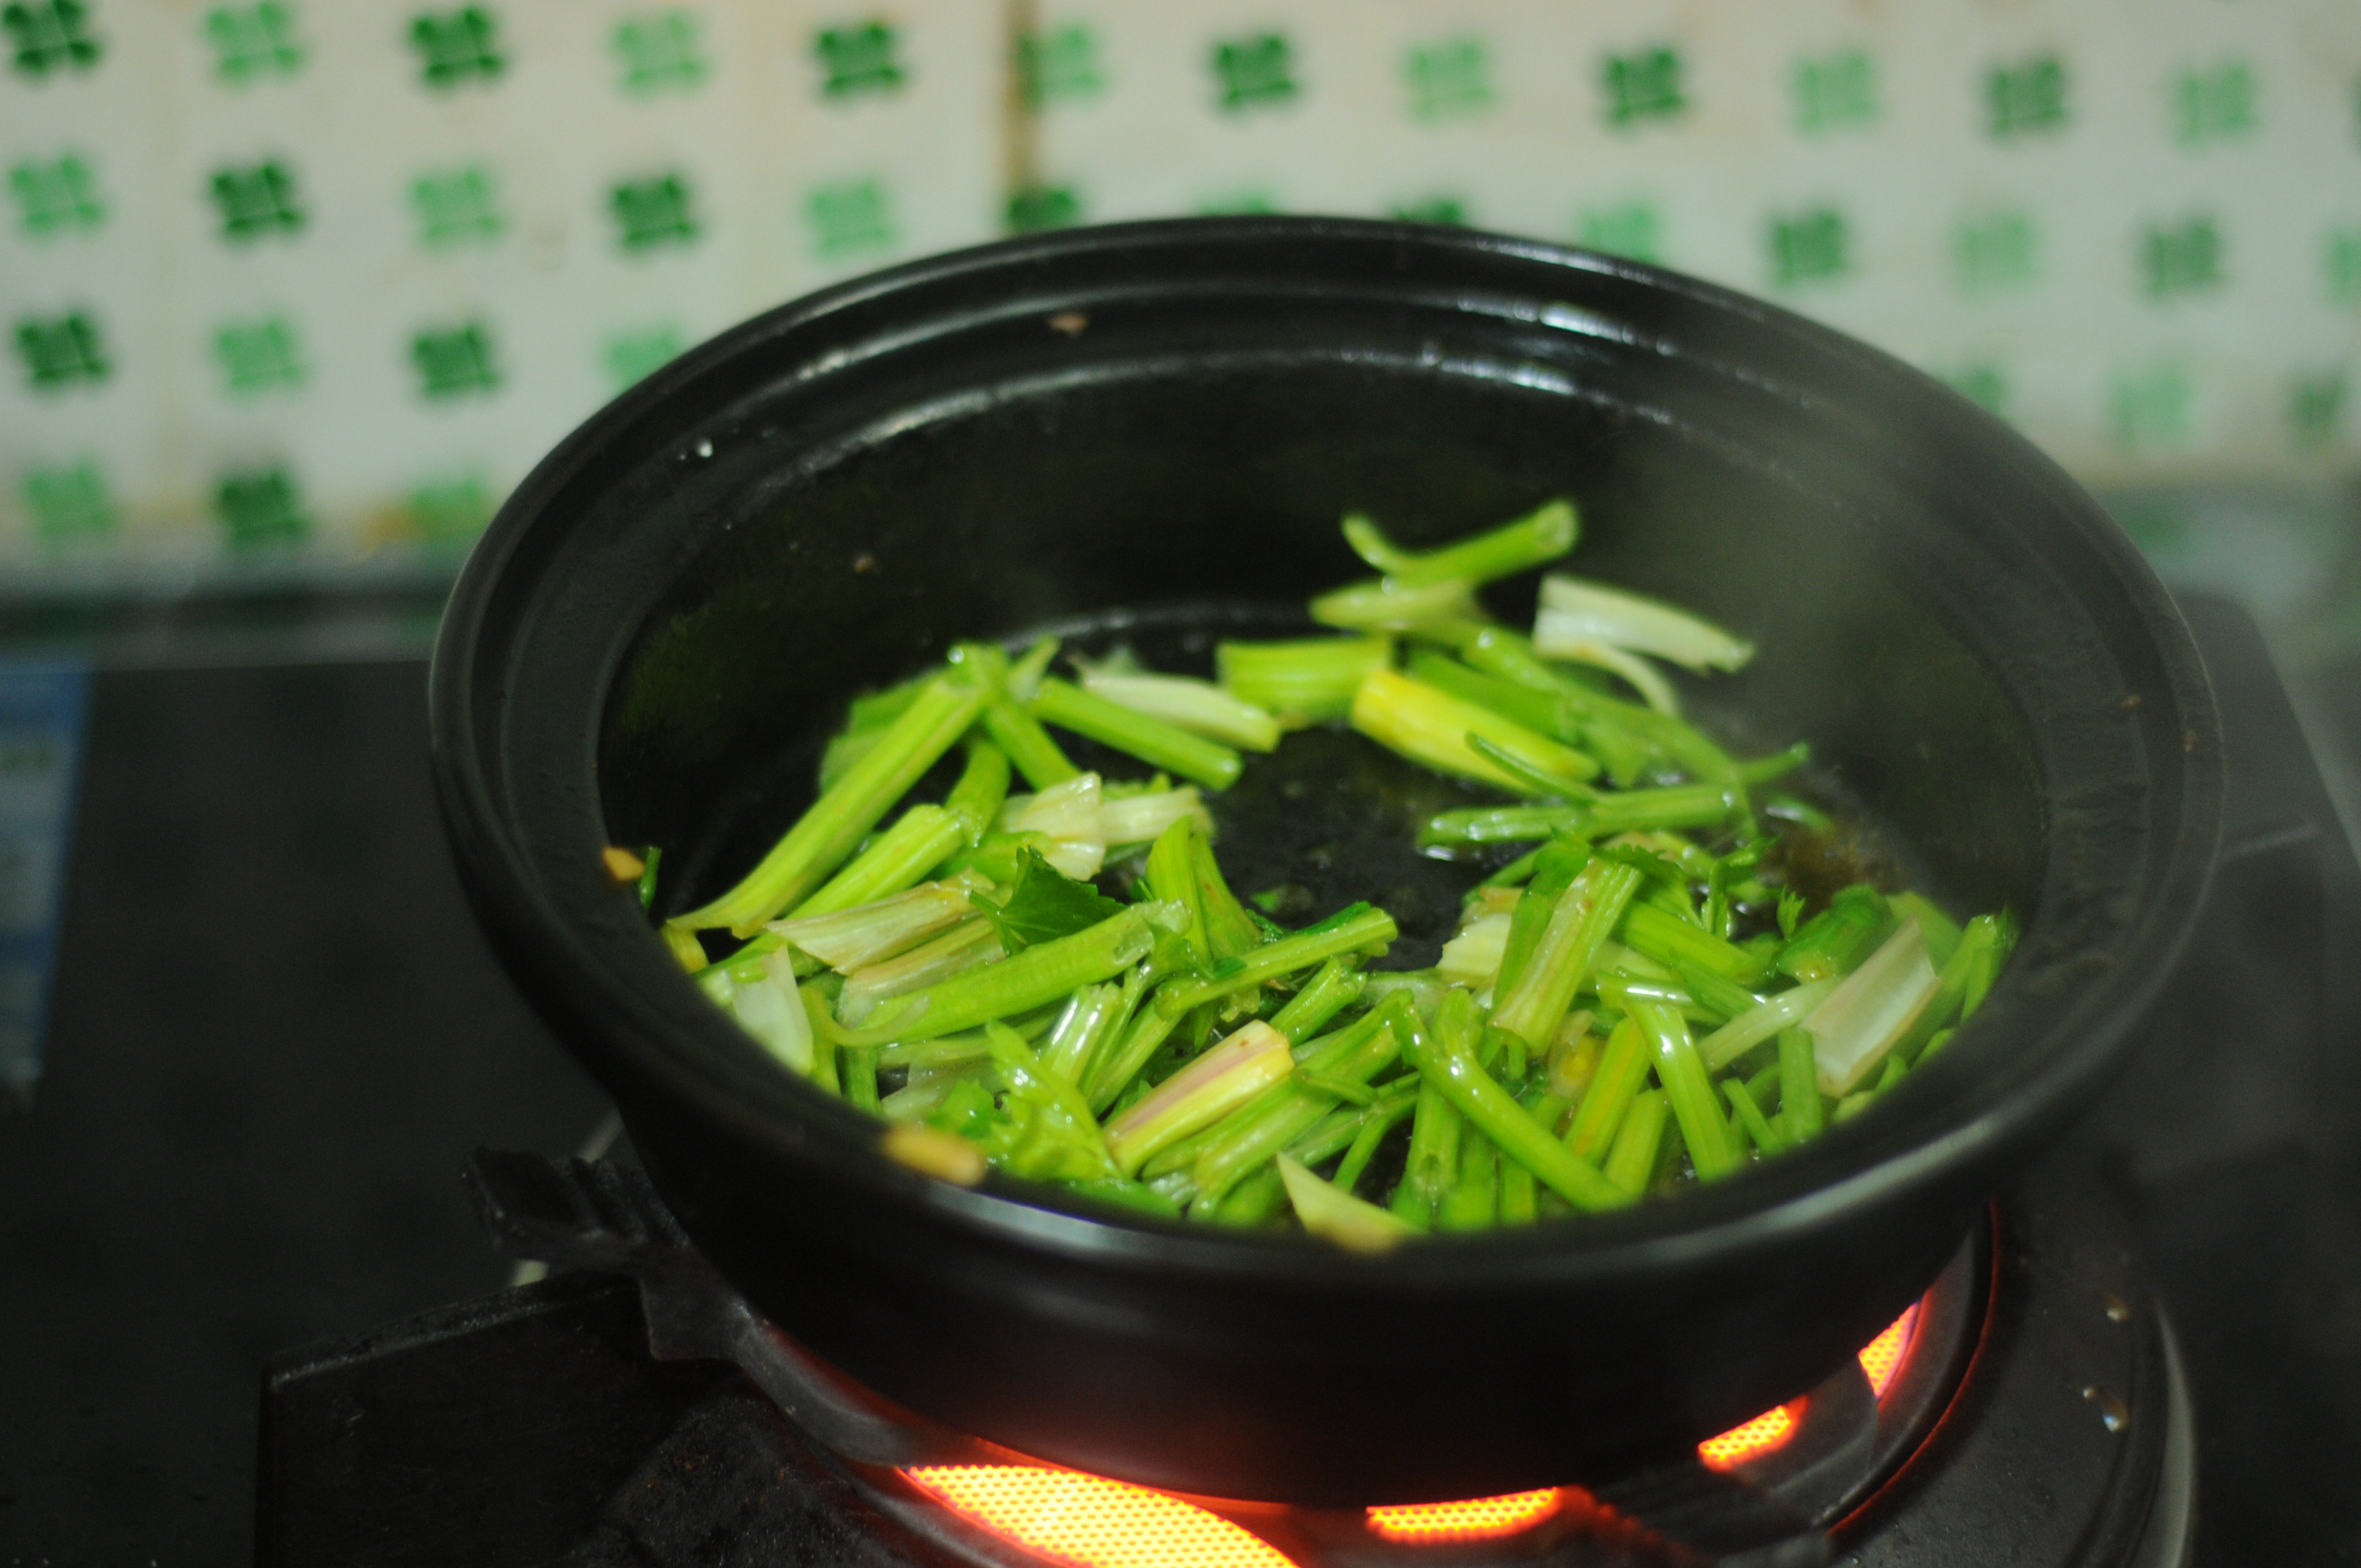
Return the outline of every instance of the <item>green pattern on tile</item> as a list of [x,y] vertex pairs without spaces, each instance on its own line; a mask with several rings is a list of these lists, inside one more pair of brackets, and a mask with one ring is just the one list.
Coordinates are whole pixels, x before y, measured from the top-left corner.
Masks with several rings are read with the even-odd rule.
[[210,196],[220,215],[222,239],[241,246],[269,236],[291,236],[303,228],[307,217],[297,193],[294,176],[285,164],[274,159],[252,166],[224,165],[210,177]]
[[102,43],[90,30],[91,7],[84,0],[12,0],[0,10],[0,24],[7,32],[15,69],[23,75],[39,80],[63,69],[86,71],[95,67],[104,54]]
[[497,15],[482,6],[469,5],[447,12],[420,12],[412,20],[408,38],[419,59],[422,82],[431,89],[445,92],[471,82],[491,82],[503,74],[509,63],[500,43]]
[[103,469],[96,461],[86,458],[77,462],[30,468],[23,476],[21,489],[38,537],[46,543],[57,545],[111,534],[118,521]]
[[1078,192],[1071,185],[1036,183],[1012,192],[1007,199],[1003,218],[1005,233],[1023,234],[1072,226],[1082,222],[1082,203]]
[[2150,301],[2159,301],[2209,291],[2221,286],[2226,280],[2224,268],[2224,240],[2213,217],[2200,214],[2178,222],[2145,225],[2137,242],[2137,263],[2140,291]]
[[1648,200],[1632,200],[1619,203],[1585,208],[1577,216],[1574,236],[1578,244],[1592,249],[1651,264],[1663,263],[1663,221],[1657,206]]
[[1843,211],[1831,206],[1821,206],[1786,214],[1774,214],[1766,223],[1765,236],[1773,281],[1782,287],[1834,281],[1849,276],[1853,269],[1850,226]]
[[2029,56],[2015,62],[1996,63],[1987,69],[1983,81],[1987,134],[1994,140],[2007,141],[2030,134],[2058,132],[2069,124],[2069,75],[2062,58],[2053,53]]
[[691,191],[686,177],[676,170],[647,178],[618,181],[610,188],[608,206],[618,230],[619,243],[626,252],[640,253],[668,245],[686,246],[699,236],[700,226],[692,209]]
[[617,24],[609,41],[620,66],[620,87],[628,95],[645,98],[665,92],[695,93],[703,83],[708,71],[702,47],[701,24],[695,11],[675,7],[628,16]]
[[2323,280],[2325,298],[2333,304],[2361,309],[2361,227],[2329,232],[2323,246]]
[[1401,60],[1401,76],[1407,93],[1406,112],[1412,120],[1425,125],[1481,115],[1491,109],[1496,102],[1490,51],[1482,37],[1464,34],[1407,48]]
[[818,28],[810,49],[823,73],[819,92],[824,100],[839,102],[873,95],[893,95],[906,83],[906,71],[899,58],[901,37],[899,29],[880,18],[858,24]]
[[465,543],[480,534],[494,511],[494,499],[480,475],[470,473],[432,479],[415,486],[409,493],[404,510],[410,536],[429,543]]
[[1969,361],[1937,372],[1937,378],[1957,392],[1998,417],[2007,417],[2011,388],[2004,367],[1996,360],[1985,358]]
[[1954,277],[1960,293],[1978,295],[2027,286],[2038,278],[2037,230],[2031,214],[2024,208],[2007,207],[1973,214],[1960,219],[1953,229],[1951,245]]
[[422,329],[412,335],[409,356],[419,378],[421,395],[430,400],[440,400],[474,393],[496,391],[501,381],[489,331],[484,323],[471,321],[449,327]]
[[1859,129],[1877,123],[1881,114],[1873,60],[1860,48],[1847,48],[1825,54],[1802,58],[1795,66],[1791,81],[1795,128],[1806,135],[1818,135],[1837,130]]
[[1037,110],[1057,104],[1085,101],[1104,92],[1105,84],[1097,34],[1088,26],[1074,24],[1021,36],[1017,40],[1016,60],[1020,89],[1027,107]]
[[289,545],[301,542],[313,528],[293,474],[283,464],[225,471],[217,477],[213,495],[214,516],[232,551],[243,552]]
[[218,5],[206,15],[203,32],[215,49],[214,73],[223,82],[240,88],[260,80],[295,75],[306,61],[306,49],[295,32],[293,9],[277,0],[260,0],[260,4]]
[[2334,443],[2341,433],[2348,398],[2348,378],[2342,368],[2315,371],[2299,371],[2289,380],[2287,421],[2290,441],[2299,450],[2316,450]]
[[888,191],[883,181],[873,177],[832,182],[811,188],[805,196],[804,212],[814,251],[820,258],[831,260],[849,256],[891,249],[899,240]]
[[112,375],[112,365],[99,324],[91,313],[77,308],[54,316],[27,315],[16,320],[13,336],[15,350],[25,367],[28,384],[34,391],[46,393],[69,389],[79,385],[101,385]]
[[108,210],[97,192],[94,173],[86,160],[76,153],[66,153],[50,161],[24,160],[12,166],[9,175],[10,189],[18,207],[20,227],[30,236],[42,240],[68,231],[94,231],[104,224]]
[[1390,208],[1390,216],[1402,221],[1460,227],[1470,226],[1466,203],[1460,196],[1449,193],[1437,193],[1424,198],[1395,205]]
[[609,334],[599,345],[599,359],[617,392],[629,388],[684,352],[687,345],[684,334],[675,324],[659,324],[623,329]]
[[410,203],[418,221],[418,242],[430,249],[468,242],[487,242],[498,239],[505,231],[506,220],[500,204],[496,181],[489,167],[478,163],[462,168],[424,172],[411,182]]
[[2117,446],[2130,452],[2183,445],[2193,432],[2194,389],[2187,367],[2176,361],[2168,360],[2117,373],[2108,389],[2106,423]]
[[2190,148],[2236,139],[2257,131],[2259,124],[2257,106],[2257,91],[2250,66],[2243,60],[2231,60],[2208,69],[2186,68],[2177,74],[2170,88],[2172,138],[2181,147]]
[[1232,115],[1292,104],[1300,95],[1294,45],[1287,34],[1271,31],[1216,39],[1206,59],[1216,87],[1215,107]]
[[1605,97],[1604,115],[1607,125],[1617,129],[1627,129],[1650,123],[1674,120],[1689,107],[1683,86],[1684,60],[1678,48],[1660,46],[1627,54],[1608,54],[1601,59],[1600,78]]
[[246,397],[269,391],[300,389],[308,378],[294,324],[284,317],[276,315],[257,320],[225,323],[214,331],[213,352],[223,377],[223,390],[233,397]]

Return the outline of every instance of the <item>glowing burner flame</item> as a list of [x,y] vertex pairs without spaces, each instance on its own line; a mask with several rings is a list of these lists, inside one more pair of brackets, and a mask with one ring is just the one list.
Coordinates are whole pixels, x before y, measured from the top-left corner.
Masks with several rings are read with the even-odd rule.
[[1779,1407],[1697,1446],[1700,1458],[1709,1470],[1725,1471],[1745,1461],[1783,1446],[1792,1434],[1805,1401],[1799,1400]]
[[1520,1533],[1559,1511],[1560,1493],[1555,1487],[1534,1491],[1478,1499],[1423,1505],[1374,1507],[1366,1510],[1369,1530],[1389,1541],[1427,1544],[1476,1541]]
[[1068,1568],[1296,1568],[1291,1560],[1242,1527],[1187,1502],[1144,1487],[1066,1470],[1030,1466],[974,1464],[917,1467],[903,1474],[958,1513],[1001,1538]]
[[1883,1398],[1907,1351],[1918,1310],[1917,1303],[1912,1303],[1900,1317],[1859,1354],[1860,1363],[1877,1398]]

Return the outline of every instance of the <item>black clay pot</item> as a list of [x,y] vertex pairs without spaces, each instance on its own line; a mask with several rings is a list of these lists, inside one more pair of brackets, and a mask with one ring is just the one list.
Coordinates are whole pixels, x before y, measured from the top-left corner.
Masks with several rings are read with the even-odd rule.
[[[1069,231],[922,262],[827,291],[730,331],[638,386],[573,434],[519,488],[468,564],[445,621],[433,675],[434,758],[453,845],[484,924],[521,984],[616,1099],[659,1187],[706,1251],[763,1312],[853,1376],[925,1414],[1045,1458],[1197,1493],[1338,1503],[1479,1495],[1590,1477],[1672,1452],[1804,1390],[1869,1339],[1936,1275],[1993,1190],[2100,1085],[2188,933],[2210,873],[2221,781],[2204,673],[2172,605],[2129,543],[2077,486],[2005,427],[1899,362],[1771,307],[1654,269],[1499,236],[1357,222],[1251,218]],[[968,1190],[923,1179],[879,1157],[877,1123],[781,1072],[691,985],[598,861],[606,842],[666,846],[665,908],[683,908],[732,879],[807,803],[815,749],[852,692],[925,664],[952,640],[1129,620],[1171,656],[1201,658],[1209,624],[1299,624],[1305,595],[1359,573],[1334,525],[1364,508],[1412,544],[1457,536],[1565,493],[1583,513],[1576,568],[1692,605],[1759,642],[1754,664],[1695,694],[1742,743],[1813,742],[1822,780],[1906,843],[1922,882],[1960,911],[2011,906],[2026,938],[1975,1025],[1872,1109],[1805,1149],[1679,1200],[1519,1232],[1422,1242],[1375,1261],[1295,1238],[1044,1210],[1016,1182]],[[1257,834],[1290,853],[1283,811],[1221,850],[1245,888]]]

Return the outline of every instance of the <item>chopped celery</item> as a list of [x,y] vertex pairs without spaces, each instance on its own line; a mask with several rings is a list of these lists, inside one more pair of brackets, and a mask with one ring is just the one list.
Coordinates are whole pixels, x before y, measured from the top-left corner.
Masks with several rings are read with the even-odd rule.
[[1389,748],[1436,770],[1474,779],[1515,794],[1530,795],[1539,792],[1527,777],[1501,767],[1469,745],[1470,737],[1479,737],[1515,757],[1530,773],[1579,785],[1598,773],[1599,764],[1584,754],[1491,711],[1407,677],[1381,668],[1365,676],[1354,698],[1351,713],[1352,727]]
[[1126,707],[1056,678],[1045,678],[1027,708],[1041,721],[1068,729],[1216,790],[1224,789],[1236,780],[1243,763],[1235,751],[1156,717]]
[[1290,721],[1301,723],[1345,717],[1363,676],[1373,670],[1391,665],[1392,641],[1385,637],[1342,637],[1272,642],[1224,641],[1216,646],[1216,666],[1221,685],[1241,699]]

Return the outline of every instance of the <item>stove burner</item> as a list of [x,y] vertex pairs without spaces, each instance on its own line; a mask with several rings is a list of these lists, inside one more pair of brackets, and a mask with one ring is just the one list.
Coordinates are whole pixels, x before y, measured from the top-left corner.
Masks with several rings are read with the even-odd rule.
[[[488,1223],[502,1249],[587,1271],[418,1320],[349,1346],[280,1358],[265,1391],[260,1561],[284,1568],[432,1560],[424,1537],[451,1536],[446,1559],[492,1562],[486,1538],[539,1531],[516,1562],[975,1564],[996,1568],[1388,1568],[1390,1564],[1822,1563],[1837,1550],[1865,1564],[1983,1561],[1979,1546],[2012,1531],[2040,1548],[2024,1561],[2172,1566],[2185,1552],[2191,1474],[2186,1403],[2166,1328],[2112,1220],[2066,1182],[2027,1183],[1897,1323],[1817,1389],[1701,1447],[1695,1460],[1605,1482],[1461,1502],[1342,1511],[1183,1497],[1044,1464],[901,1411],[833,1372],[754,1314],[710,1269],[634,1168],[479,1152],[470,1174]],[[544,1518],[466,1519],[492,1479],[506,1497],[534,1496]],[[500,1428],[538,1407],[539,1450],[519,1448]]]

